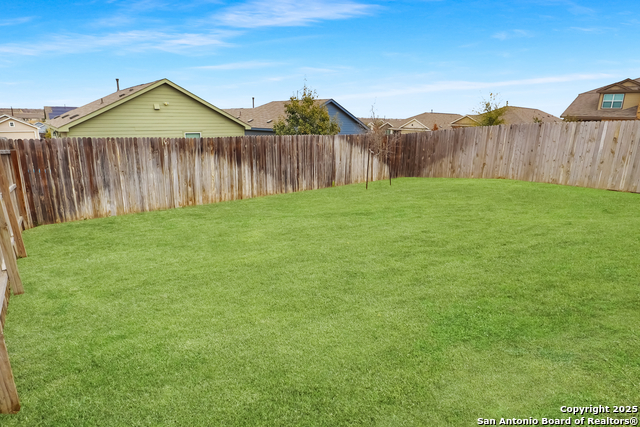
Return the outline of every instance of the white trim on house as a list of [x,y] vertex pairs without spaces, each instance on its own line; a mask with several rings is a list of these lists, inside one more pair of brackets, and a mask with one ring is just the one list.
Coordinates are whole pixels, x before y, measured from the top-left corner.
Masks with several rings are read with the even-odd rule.
[[427,126],[422,123],[416,119],[415,118],[398,127],[398,129],[420,129],[418,128],[414,128],[404,127],[406,126],[413,122],[415,122],[422,126],[422,128],[423,128],[430,131],[431,129]]
[[14,117],[4,114],[0,116],[0,123],[4,123],[8,120],[12,120],[19,123],[27,125],[36,129],[38,129],[38,127],[30,123]]

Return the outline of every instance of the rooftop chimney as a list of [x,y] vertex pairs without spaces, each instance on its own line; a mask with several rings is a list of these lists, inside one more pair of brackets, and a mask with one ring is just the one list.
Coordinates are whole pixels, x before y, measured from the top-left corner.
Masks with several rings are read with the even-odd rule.
[[255,108],[255,97],[252,97],[252,108]]
[[117,90],[118,91],[120,90],[119,85],[119,80],[120,79],[116,78]]

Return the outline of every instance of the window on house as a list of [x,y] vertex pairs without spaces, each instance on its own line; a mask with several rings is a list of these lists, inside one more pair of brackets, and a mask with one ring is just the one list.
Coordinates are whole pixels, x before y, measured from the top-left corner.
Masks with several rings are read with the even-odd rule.
[[600,108],[607,109],[621,109],[623,104],[624,94],[604,94],[603,97],[602,107]]
[[11,127],[15,127],[15,123],[13,122],[9,122],[9,126]]
[[185,138],[201,138],[201,133],[199,132],[186,132],[185,134]]

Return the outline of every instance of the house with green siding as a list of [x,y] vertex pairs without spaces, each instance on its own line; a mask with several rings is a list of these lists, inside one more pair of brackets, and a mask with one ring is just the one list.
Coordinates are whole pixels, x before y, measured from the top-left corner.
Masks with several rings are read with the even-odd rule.
[[191,137],[195,138],[202,137],[241,136],[252,127],[165,78],[157,81],[119,90],[102,98],[53,118],[50,122],[54,136],[61,137],[171,137],[176,138]]

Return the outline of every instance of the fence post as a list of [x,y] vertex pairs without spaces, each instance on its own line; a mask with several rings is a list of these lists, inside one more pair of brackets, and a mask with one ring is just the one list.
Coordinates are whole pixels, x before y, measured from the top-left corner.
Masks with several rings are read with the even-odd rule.
[[[5,321],[9,297],[12,289],[14,294],[20,294],[24,293],[21,280],[18,271],[16,257],[11,243],[11,239],[6,218],[3,209],[0,209],[0,246],[2,249],[2,254],[7,272],[0,271],[0,367],[0,413],[5,413],[10,414],[17,413],[20,409],[19,399],[10,363],[4,336],[4,321]],[[5,188],[3,188],[5,203],[7,210],[7,215],[11,216],[10,204],[5,201],[10,198]],[[4,176],[4,170],[0,169],[0,187]]]
[[[18,257],[26,257],[27,255],[22,236],[21,228],[18,223],[18,219],[16,218],[15,211],[11,197],[7,176],[5,172],[4,167],[0,161],[0,193],[1,193],[9,220],[14,239],[16,251]],[[16,176],[16,180],[20,179]]]
[[20,409],[20,405],[16,386],[10,364],[4,336],[4,323],[7,309],[8,301],[10,295],[8,283],[8,276],[6,272],[0,270],[0,350],[0,413],[17,413]]
[[7,270],[9,282],[11,289],[15,295],[24,293],[24,289],[18,272],[17,262],[11,241],[11,237],[5,215],[2,209],[0,209],[0,247],[2,251],[2,256]]
[[23,216],[23,229],[33,228],[30,212],[28,206],[28,201],[25,192],[24,183],[24,175],[20,163],[18,151],[15,148],[11,150],[11,160],[17,188],[16,196],[21,213]]

